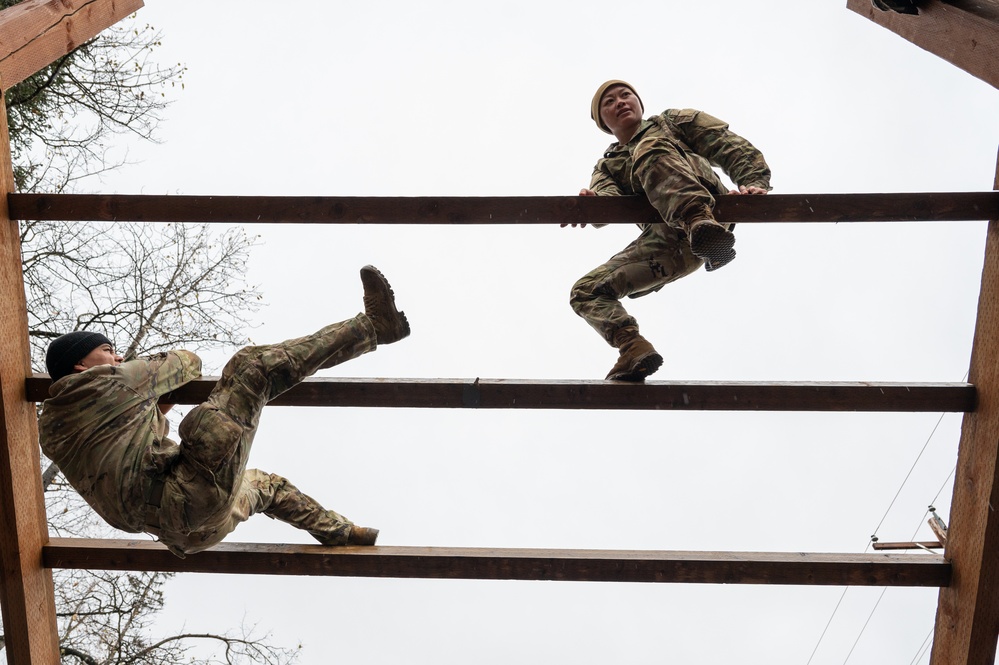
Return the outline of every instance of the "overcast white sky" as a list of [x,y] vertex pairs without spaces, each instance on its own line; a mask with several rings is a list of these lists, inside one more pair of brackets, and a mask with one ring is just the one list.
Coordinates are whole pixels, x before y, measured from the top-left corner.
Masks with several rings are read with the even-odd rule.
[[[992,189],[999,138],[999,92],[846,9],[845,0],[457,2],[297,2],[149,0],[138,18],[164,31],[160,60],[183,62],[190,68],[156,144],[132,148],[134,164],[87,190],[152,194],[410,196],[515,196],[576,194],[609,140],[589,119],[590,96],[606,78],[624,78],[636,86],[649,114],[673,107],[696,107],[721,118],[763,150],[772,168],[774,193],[977,191]],[[961,416],[932,414],[842,414],[393,410],[269,408],[263,419],[250,464],[278,473],[359,523],[381,528],[381,545],[837,552],[863,552],[875,530],[884,541],[931,538],[923,513],[932,501],[947,519]],[[933,625],[936,590],[888,589],[851,588],[819,641],[844,590],[830,587],[711,586],[213,576],[191,574],[171,581],[161,627],[219,631],[246,621],[273,632],[273,642],[302,646],[302,662],[477,664],[625,663],[914,664]],[[962,381],[967,370],[984,245],[984,222],[894,224],[743,225],[737,230],[739,258],[721,272],[695,274],[655,295],[626,304],[667,360],[655,380],[784,380]],[[387,275],[412,323],[413,337],[325,373],[329,376],[457,378],[601,379],[617,356],[567,305],[571,283],[631,241],[636,228],[303,226],[260,226],[250,277],[266,295],[253,340],[264,343],[299,335],[362,309],[357,268],[371,262]],[[311,542],[305,534],[259,516],[235,532],[233,542]]]

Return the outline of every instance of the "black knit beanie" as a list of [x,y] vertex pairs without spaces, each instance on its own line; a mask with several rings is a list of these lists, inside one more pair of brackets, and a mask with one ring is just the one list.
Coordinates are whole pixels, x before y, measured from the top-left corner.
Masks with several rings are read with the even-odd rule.
[[46,366],[49,374],[54,381],[72,373],[75,365],[96,348],[104,344],[114,345],[107,337],[100,333],[84,331],[75,331],[63,335],[57,338],[49,345],[46,355]]

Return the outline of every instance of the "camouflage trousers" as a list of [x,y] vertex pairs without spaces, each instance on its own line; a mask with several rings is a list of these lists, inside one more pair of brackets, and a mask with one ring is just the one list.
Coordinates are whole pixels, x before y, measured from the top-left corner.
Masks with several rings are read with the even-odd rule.
[[709,166],[699,167],[697,161],[690,157],[679,143],[668,137],[654,134],[639,141],[632,151],[634,173],[647,197],[665,222],[644,225],[641,235],[623,250],[576,282],[571,290],[570,303],[574,311],[585,320],[612,346],[615,333],[624,326],[637,326],[637,322],[620,303],[623,297],[636,298],[659,290],[665,285],[694,272],[703,265],[703,261],[691,253],[686,231],[690,221],[706,216],[711,218],[716,197],[726,194],[727,190],[720,178]]
[[636,298],[658,290],[667,284],[694,272],[703,265],[703,261],[692,254],[685,233],[664,223],[647,224],[638,238],[606,262],[577,281],[571,289],[570,302],[572,309],[612,345],[615,333],[624,326],[637,326],[637,320],[626,311],[621,302],[624,297]]
[[698,163],[689,158],[682,146],[668,137],[653,135],[639,141],[631,153],[634,163],[634,174],[650,202],[667,223],[685,230],[693,220],[704,217],[713,218],[712,211],[717,196],[726,194],[727,190],[718,175],[712,169],[698,168]]
[[342,516],[326,509],[279,476],[245,468],[262,409],[268,402],[322,368],[328,368],[372,350],[377,346],[374,328],[364,313],[352,319],[327,326],[312,335],[271,345],[247,347],[237,352],[224,368],[221,377],[206,401],[188,412],[178,428],[181,439],[179,458],[164,478],[162,497],[155,521],[148,530],[178,556],[203,550],[222,541],[237,525],[258,511],[308,531],[326,545],[345,544],[352,524]]

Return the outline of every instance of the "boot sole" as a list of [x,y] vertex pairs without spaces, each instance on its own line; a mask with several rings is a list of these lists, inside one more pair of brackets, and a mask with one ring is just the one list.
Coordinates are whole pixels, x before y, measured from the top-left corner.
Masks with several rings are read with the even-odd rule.
[[708,260],[705,263],[705,271],[710,272],[716,270],[731,262],[736,256],[736,250],[732,249],[730,253],[726,258],[719,262]]
[[395,305],[395,294],[390,284],[380,270],[373,266],[367,265],[360,270],[362,282],[367,289],[368,284],[368,280],[372,280],[387,291],[388,297],[388,303],[390,307],[392,316],[396,321],[393,332],[389,340],[378,342],[384,344],[391,343],[402,339],[406,337],[410,334],[410,326],[405,313],[397,309]]
[[736,255],[734,248],[735,235],[720,225],[712,224],[702,224],[692,231],[690,240],[691,250],[695,255],[705,261],[707,271],[712,271],[722,267],[732,261]]
[[647,376],[655,373],[663,364],[663,357],[657,353],[651,353],[638,361],[633,367],[626,371],[607,376],[605,380],[632,382],[643,382]]

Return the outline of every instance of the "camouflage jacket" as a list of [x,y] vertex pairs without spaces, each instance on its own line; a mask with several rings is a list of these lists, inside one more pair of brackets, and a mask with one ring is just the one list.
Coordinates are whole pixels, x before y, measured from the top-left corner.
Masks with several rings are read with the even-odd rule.
[[129,361],[117,366],[104,365],[66,376],[52,384],[39,421],[40,444],[45,455],[58,464],[65,477],[98,514],[114,527],[129,532],[142,532],[145,513],[145,493],[151,475],[165,471],[179,452],[178,445],[167,437],[169,424],[156,403],[159,397],[200,376],[202,363],[194,353],[180,350]]
[[727,123],[695,109],[669,109],[661,114],[645,119],[634,137],[626,144],[612,143],[594,168],[589,188],[599,195],[633,195],[645,193],[641,183],[635,175],[632,152],[642,139],[658,135],[671,139],[686,154],[688,162],[714,196],[726,195],[728,190],[712,167],[718,166],[736,184],[742,186],[755,186],[770,190],[770,170],[761,152],[747,140],[729,130]]

